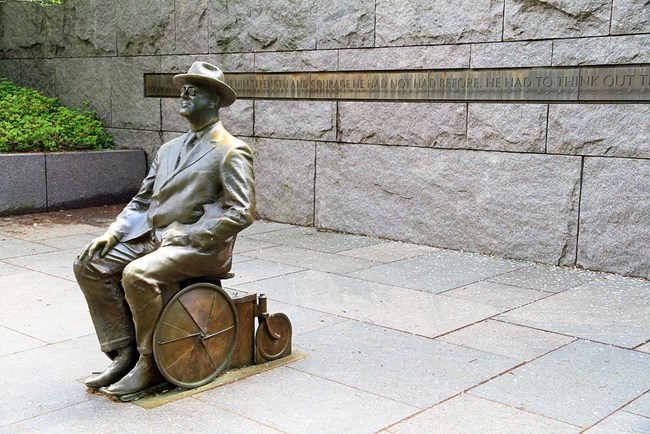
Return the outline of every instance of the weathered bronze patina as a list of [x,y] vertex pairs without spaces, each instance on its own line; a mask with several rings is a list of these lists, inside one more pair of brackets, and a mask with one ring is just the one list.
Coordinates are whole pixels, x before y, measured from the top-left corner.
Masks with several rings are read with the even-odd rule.
[[[85,384],[116,396],[132,396],[170,380],[183,388],[208,382],[229,364],[238,338],[252,341],[252,315],[242,329],[246,331],[239,337],[237,310],[227,294],[217,286],[199,281],[203,278],[217,280],[227,276],[232,264],[232,252],[237,233],[253,222],[255,205],[253,157],[249,146],[228,133],[219,120],[219,108],[231,105],[237,97],[218,67],[203,62],[195,62],[187,73],[174,76],[173,81],[181,91],[180,114],[188,120],[191,129],[186,134],[163,145],[156,156],[139,192],[124,209],[105,233],[84,247],[74,264],[75,276],[86,298],[101,348],[113,361],[104,371],[88,378]],[[181,282],[198,279],[199,283],[179,291]],[[163,322],[157,322],[168,299]],[[241,363],[242,355],[240,350],[234,363]]]

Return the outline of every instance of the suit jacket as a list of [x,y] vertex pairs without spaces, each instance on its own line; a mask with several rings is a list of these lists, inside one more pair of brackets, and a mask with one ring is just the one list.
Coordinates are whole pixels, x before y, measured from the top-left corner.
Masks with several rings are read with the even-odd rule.
[[255,209],[255,196],[252,152],[246,143],[232,136],[219,121],[208,128],[179,166],[174,168],[188,133],[164,144],[158,152],[140,190],[109,227],[109,231],[121,242],[129,241],[152,231],[165,242],[165,236],[173,233],[186,235],[180,245],[184,245],[202,255],[208,254],[214,257],[212,275],[221,275],[230,270],[232,250],[237,233],[253,222]]

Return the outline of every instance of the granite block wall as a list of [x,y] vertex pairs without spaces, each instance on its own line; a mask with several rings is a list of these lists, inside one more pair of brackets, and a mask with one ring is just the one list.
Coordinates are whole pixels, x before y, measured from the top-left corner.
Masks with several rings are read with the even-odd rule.
[[[566,265],[650,278],[650,104],[588,104],[298,101],[240,100],[221,114],[227,128],[250,143],[255,152],[260,216],[275,220],[539,262]],[[0,75],[38,89],[74,107],[89,99],[121,148],[144,149],[151,158],[161,144],[187,129],[174,99],[143,97],[143,73],[185,71],[196,59],[218,64],[225,72],[279,72],[499,68],[601,65],[646,65],[650,63],[650,6],[646,0],[459,0],[400,0],[274,1],[173,0],[139,1],[65,0],[62,6],[46,8],[14,2],[0,4]]]

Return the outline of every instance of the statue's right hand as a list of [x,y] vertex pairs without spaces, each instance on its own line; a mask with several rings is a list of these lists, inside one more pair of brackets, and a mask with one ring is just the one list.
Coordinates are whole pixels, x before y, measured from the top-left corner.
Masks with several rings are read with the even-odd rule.
[[104,257],[118,242],[117,238],[113,235],[107,233],[103,235],[94,239],[88,244],[83,248],[79,256],[80,260],[84,259],[87,255],[91,259],[97,251],[100,251],[99,256]]

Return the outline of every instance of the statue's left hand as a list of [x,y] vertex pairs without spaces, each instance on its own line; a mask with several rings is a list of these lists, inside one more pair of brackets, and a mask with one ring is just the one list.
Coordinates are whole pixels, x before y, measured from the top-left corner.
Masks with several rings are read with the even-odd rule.
[[84,259],[87,255],[90,259],[99,250],[99,257],[104,257],[118,242],[117,238],[111,234],[107,233],[103,235],[94,239],[88,244],[83,248],[79,256],[79,259]]

